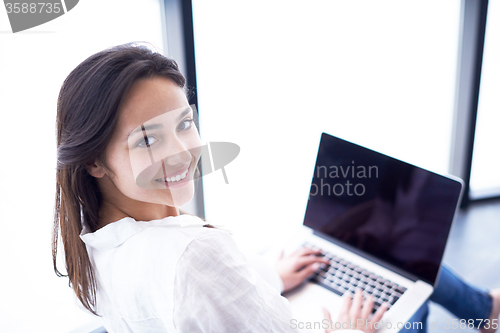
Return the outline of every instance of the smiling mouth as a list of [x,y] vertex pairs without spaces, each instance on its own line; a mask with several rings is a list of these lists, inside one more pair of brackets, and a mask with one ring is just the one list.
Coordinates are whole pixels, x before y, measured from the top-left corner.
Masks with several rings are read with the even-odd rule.
[[171,177],[163,178],[156,179],[156,181],[161,182],[173,183],[178,182],[182,180],[187,176],[189,170],[189,166],[184,172],[176,176]]

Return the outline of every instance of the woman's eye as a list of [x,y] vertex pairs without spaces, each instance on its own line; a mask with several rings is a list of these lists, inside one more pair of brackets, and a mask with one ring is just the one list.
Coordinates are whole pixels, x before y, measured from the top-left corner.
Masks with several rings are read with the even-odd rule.
[[148,147],[146,146],[151,145],[157,141],[157,139],[151,136],[147,136],[139,141],[136,145],[136,146],[141,147]]
[[194,119],[186,119],[179,125],[178,130],[180,131],[188,129],[192,126],[193,120]]

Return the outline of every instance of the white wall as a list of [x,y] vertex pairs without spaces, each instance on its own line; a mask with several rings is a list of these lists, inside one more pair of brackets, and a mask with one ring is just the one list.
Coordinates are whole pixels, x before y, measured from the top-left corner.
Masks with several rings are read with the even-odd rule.
[[230,184],[225,184],[220,171],[204,177],[205,216],[214,224],[224,225],[233,230],[242,247],[258,251],[267,248],[280,240],[277,236],[301,225],[321,131],[326,132],[438,172],[447,173],[450,147],[459,31],[460,1],[432,0],[401,1],[397,0],[336,1],[328,0],[302,1],[266,1],[194,0],[193,4],[200,124],[203,139],[207,141],[231,141],[241,146],[240,156],[225,168]]
[[[136,40],[150,41],[162,51],[163,47],[163,33],[159,0],[124,1],[120,0],[86,0],[79,2],[75,8],[62,17],[24,32],[12,34],[4,5],[0,6],[0,123],[2,127],[0,134],[1,149],[0,166],[0,248],[2,273],[0,277],[0,332],[69,332],[95,317],[80,310],[73,301],[73,292],[68,286],[68,278],[57,278],[52,268],[51,247],[51,234],[55,189],[56,144],[55,135],[56,101],[62,82],[72,69],[89,56],[107,47]],[[59,270],[65,272],[64,263],[60,259]]]
[[490,190],[494,189],[497,195],[500,189],[500,174],[499,170],[500,162],[500,156],[498,153],[498,146],[500,142],[500,133],[499,129],[500,119],[500,100],[499,96],[500,88],[500,51],[500,0],[490,0],[488,4],[488,12],[482,70],[478,108],[478,114],[475,138],[471,179],[471,190],[473,195],[479,192],[487,193]]

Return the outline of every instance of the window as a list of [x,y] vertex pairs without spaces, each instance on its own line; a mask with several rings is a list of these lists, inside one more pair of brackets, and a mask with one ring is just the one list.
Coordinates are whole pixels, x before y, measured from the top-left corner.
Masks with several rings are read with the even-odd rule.
[[500,58],[500,23],[498,19],[500,16],[500,1],[496,0],[489,0],[488,7],[484,49],[479,97],[478,110],[473,154],[471,178],[471,199],[500,194],[500,156],[498,153],[498,146],[500,142],[500,133],[499,129],[500,119],[500,101],[498,93],[500,90],[500,65],[498,61]]
[[244,246],[254,249],[261,249],[271,244],[276,234],[290,231],[302,223],[320,135],[323,131],[441,173],[447,173],[451,139],[459,33],[460,1],[315,1],[311,2],[269,1],[197,1],[193,2],[193,12],[198,96],[202,139],[206,141],[231,141],[241,146],[240,156],[224,169],[230,183],[226,185],[219,171],[204,177],[205,216],[215,224],[223,224],[231,228]]

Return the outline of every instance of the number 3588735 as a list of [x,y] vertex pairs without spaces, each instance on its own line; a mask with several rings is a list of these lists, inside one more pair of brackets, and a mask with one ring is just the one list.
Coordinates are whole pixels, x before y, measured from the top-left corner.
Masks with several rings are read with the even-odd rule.
[[5,3],[7,14],[15,13],[16,14],[21,13],[26,14],[45,13],[49,13],[47,14],[53,13],[57,14],[61,12],[62,8],[60,2],[52,3],[39,3]]

